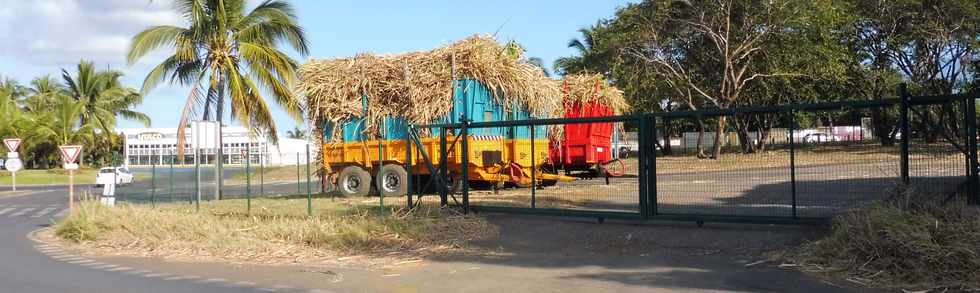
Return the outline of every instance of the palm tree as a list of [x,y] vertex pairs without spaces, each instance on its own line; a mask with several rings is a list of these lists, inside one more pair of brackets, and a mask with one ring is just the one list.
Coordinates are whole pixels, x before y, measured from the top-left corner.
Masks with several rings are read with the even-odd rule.
[[9,77],[0,76],[0,91],[6,92],[14,102],[19,104],[25,95],[26,93],[25,88],[16,80]]
[[305,139],[307,134],[306,135],[306,131],[301,129],[297,126],[293,130],[289,131],[287,131],[287,138],[294,139]]
[[597,35],[596,31],[592,28],[586,27],[578,30],[582,35],[581,39],[576,38],[569,40],[566,47],[578,50],[578,56],[566,57],[559,58],[555,61],[554,70],[563,75],[583,72],[584,71],[598,71],[596,67],[596,61]]
[[78,65],[74,76],[63,68],[62,77],[67,86],[69,94],[85,108],[80,117],[82,124],[91,124],[104,133],[112,133],[116,123],[117,116],[140,122],[146,126],[150,126],[150,119],[146,114],[130,110],[143,101],[143,95],[134,89],[123,86],[120,81],[123,73],[113,70],[106,70],[98,71],[92,62],[82,60]]
[[[158,26],[147,29],[134,37],[127,59],[131,65],[152,51],[163,47],[173,48],[174,52],[147,75],[142,90],[144,94],[160,83],[165,81],[193,87],[184,107],[178,127],[178,156],[182,156],[187,122],[203,109],[202,119],[223,122],[226,99],[229,103],[231,116],[248,128],[268,133],[273,142],[277,142],[276,126],[262,92],[266,92],[297,121],[302,121],[302,112],[299,100],[290,89],[296,78],[298,63],[276,47],[284,43],[304,56],[308,54],[308,44],[302,28],[298,24],[292,5],[282,1],[266,0],[250,11],[246,11],[246,0],[176,0],[175,7],[186,20],[187,27],[169,26]],[[221,184],[221,160],[217,160],[216,181]],[[222,144],[219,126],[218,145]],[[218,157],[223,157],[219,146]]]
[[36,112],[48,111],[53,108],[57,101],[59,95],[66,95],[67,91],[63,85],[55,78],[49,75],[45,75],[34,79],[31,81],[30,86],[27,90],[28,95],[25,100],[24,107],[27,111]]
[[85,111],[85,103],[66,96],[60,96],[56,105],[52,111],[41,113],[36,121],[33,133],[32,138],[39,140],[48,140],[53,142],[57,145],[63,145],[77,143],[81,143],[94,140],[94,130],[97,128],[91,123],[85,123],[81,122]]

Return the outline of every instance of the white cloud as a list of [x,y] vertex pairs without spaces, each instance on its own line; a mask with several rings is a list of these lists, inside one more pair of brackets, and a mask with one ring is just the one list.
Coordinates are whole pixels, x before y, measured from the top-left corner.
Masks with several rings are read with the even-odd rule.
[[181,24],[181,18],[171,7],[168,1],[130,0],[0,0],[0,62],[14,60],[24,63],[46,66],[62,66],[76,62],[81,59],[88,59],[101,64],[109,64],[118,68],[124,65],[124,55],[128,48],[132,36],[150,26],[166,24]]

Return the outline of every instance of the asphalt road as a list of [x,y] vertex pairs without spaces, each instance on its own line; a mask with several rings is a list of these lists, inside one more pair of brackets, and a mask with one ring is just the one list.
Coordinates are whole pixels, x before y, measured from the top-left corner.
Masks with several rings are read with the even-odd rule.
[[63,187],[21,187],[16,194],[6,190],[0,191],[0,236],[0,284],[0,292],[23,293],[40,293],[63,292],[73,293],[152,292],[185,292],[189,293],[206,292],[267,292],[268,289],[237,286],[227,283],[181,280],[147,277],[148,273],[132,274],[132,271],[81,264],[74,264],[56,259],[41,252],[34,241],[28,238],[29,233],[48,226],[57,218],[67,214],[67,189]]

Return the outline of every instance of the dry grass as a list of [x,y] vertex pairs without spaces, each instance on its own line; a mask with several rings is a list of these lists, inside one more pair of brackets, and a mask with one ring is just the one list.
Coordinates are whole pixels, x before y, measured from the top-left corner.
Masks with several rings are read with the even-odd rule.
[[149,207],[124,205],[114,208],[107,208],[95,203],[86,203],[75,213],[56,225],[54,233],[62,238],[89,248],[147,256],[160,256],[196,259],[215,259],[231,261],[272,263],[332,257],[344,255],[368,255],[379,256],[392,253],[419,255],[452,251],[462,251],[468,241],[496,235],[496,229],[480,217],[457,215],[454,211],[422,207],[415,210],[395,208],[380,209],[377,205],[345,200],[317,199],[313,204],[315,217],[306,217],[306,199],[254,199],[251,215],[245,215],[245,202],[241,200],[202,203],[201,212],[195,212],[193,206],[184,204],[159,206],[155,210]]
[[791,254],[790,258],[807,270],[838,275],[852,282],[874,287],[899,288],[910,290],[963,291],[980,290],[980,208],[968,207],[961,203],[939,204],[940,199],[908,190],[899,193],[900,197],[857,211],[836,218],[831,233],[824,238],[806,245]]
[[[613,110],[615,114],[622,114],[629,111],[630,107],[623,96],[623,92],[606,81],[601,74],[593,74],[583,73],[581,74],[572,74],[564,77],[563,84],[564,101],[567,105],[572,102],[581,102],[583,103],[596,102],[609,107]],[[557,117],[565,113],[555,113]]]
[[[545,117],[553,113],[559,107],[561,98],[557,82],[545,76],[540,68],[528,62],[523,55],[523,49],[515,43],[500,44],[490,36],[476,35],[435,50],[394,55],[360,54],[354,57],[311,61],[300,68],[301,90],[306,94],[310,121],[327,121],[338,123],[355,118],[366,118],[366,132],[369,138],[379,137],[380,126],[385,116],[400,117],[412,123],[432,123],[447,115],[452,109],[453,80],[474,79],[486,85],[500,102],[515,100],[539,117]],[[362,97],[370,98],[366,115],[363,110]],[[339,131],[335,131],[335,141],[339,138]],[[509,106],[513,103],[500,103]]]

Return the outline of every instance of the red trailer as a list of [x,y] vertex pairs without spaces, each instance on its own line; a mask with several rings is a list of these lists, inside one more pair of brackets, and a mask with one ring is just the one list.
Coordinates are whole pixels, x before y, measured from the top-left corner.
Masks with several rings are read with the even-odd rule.
[[[550,143],[549,156],[554,167],[570,172],[584,171],[588,175],[601,175],[618,176],[622,175],[623,164],[615,158],[612,142],[615,125],[611,122],[603,122],[601,123],[590,123],[568,124],[563,125],[564,135],[559,138],[552,138]],[[612,108],[603,104],[595,97],[585,102],[568,98],[567,83],[565,83],[566,93],[563,118],[578,118],[612,116],[616,114]],[[594,95],[598,94],[600,84],[596,82]],[[609,164],[616,167],[611,169]]]

